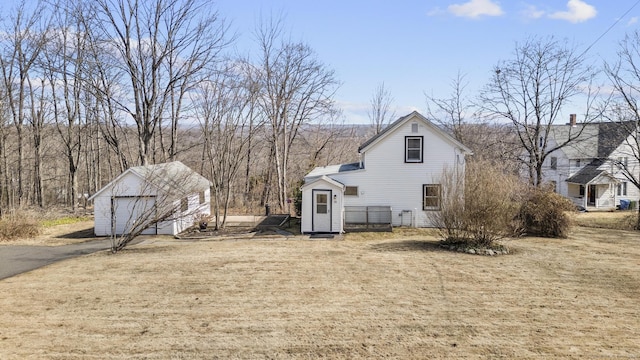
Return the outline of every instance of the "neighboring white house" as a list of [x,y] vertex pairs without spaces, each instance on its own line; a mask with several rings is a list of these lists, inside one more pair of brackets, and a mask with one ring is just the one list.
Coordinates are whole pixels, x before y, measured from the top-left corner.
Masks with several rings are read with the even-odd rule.
[[359,149],[360,159],[358,163],[335,165],[315,168],[305,176],[302,192],[301,232],[306,233],[339,233],[343,231],[345,224],[369,222],[375,223],[386,222],[396,226],[427,227],[431,225],[429,213],[440,209],[442,191],[440,181],[443,171],[447,168],[457,172],[459,176],[464,176],[465,156],[472,153],[469,149],[433,124],[419,113],[414,111],[390,124],[384,130],[361,145]]
[[89,200],[93,200],[95,224],[94,231],[97,236],[105,236],[127,234],[131,232],[136,226],[145,228],[142,234],[178,234],[194,224],[202,216],[210,216],[210,192],[211,182],[179,161],[129,168],[92,196]]
[[[556,192],[572,200],[575,204],[588,209],[614,209],[619,205],[621,199],[633,201],[638,201],[640,194],[637,188],[627,181],[624,175],[621,164],[627,164],[628,170],[635,174],[639,171],[636,156],[638,149],[634,149],[631,144],[635,144],[635,124],[631,122],[599,122],[585,125],[580,136],[563,148],[550,153],[543,164],[543,181],[552,185]],[[565,140],[582,129],[583,124],[576,124],[574,114],[567,125],[553,125],[548,142],[550,147]]]

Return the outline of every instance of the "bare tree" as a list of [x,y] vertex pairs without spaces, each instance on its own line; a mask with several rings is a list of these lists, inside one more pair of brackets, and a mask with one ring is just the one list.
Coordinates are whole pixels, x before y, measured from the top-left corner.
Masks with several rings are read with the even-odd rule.
[[227,68],[217,72],[218,76],[212,77],[206,82],[200,84],[198,98],[194,99],[196,104],[196,112],[202,131],[204,139],[204,159],[208,164],[208,171],[213,184],[213,207],[215,218],[215,229],[224,228],[234,183],[243,167],[245,158],[251,145],[252,132],[256,129],[252,118],[256,104],[251,83],[243,74],[237,75],[232,74],[236,64],[232,63]]
[[374,131],[374,135],[380,133],[395,117],[395,111],[391,112],[391,106],[394,100],[392,94],[385,86],[384,82],[381,82],[376,88],[370,100],[370,108],[368,111],[368,116]]
[[505,170],[512,172],[518,167],[517,163],[518,153],[521,148],[512,134],[511,126],[484,118],[480,117],[473,100],[468,96],[466,75],[458,72],[457,76],[450,81],[450,92],[447,97],[441,98],[425,94],[427,105],[427,112],[428,118],[450,133],[457,140],[469,147],[474,153],[473,159],[492,162],[495,166],[500,165]]
[[[513,59],[501,62],[495,67],[491,80],[480,95],[479,108],[483,115],[500,121],[505,120],[510,121],[524,152],[522,161],[528,168],[530,184],[541,187],[543,177],[542,170],[543,163],[549,154],[568,145],[581,135],[585,125],[596,118],[589,113],[595,99],[591,84],[595,72],[586,64],[582,56],[574,49],[551,37],[545,39],[531,38],[516,46]],[[550,143],[552,135],[550,131],[553,125],[558,122],[563,106],[579,95],[586,95],[586,108],[583,122],[570,130],[566,139],[558,143]]]
[[24,178],[24,127],[28,114],[28,103],[27,103],[29,83],[34,68],[46,41],[47,27],[43,14],[44,10],[43,4],[39,2],[31,13],[23,3],[13,12],[7,25],[0,38],[3,47],[0,54],[0,68],[5,93],[12,120],[16,130],[18,154],[17,165],[17,196],[19,205],[24,205],[25,201]]
[[78,189],[78,170],[84,137],[88,135],[85,131],[88,123],[82,121],[83,112],[86,117],[89,111],[83,111],[83,104],[87,103],[87,99],[83,97],[85,72],[87,68],[88,46],[88,35],[89,31],[83,18],[84,12],[82,5],[69,1],[61,1],[58,5],[59,11],[55,13],[55,28],[43,54],[43,70],[48,83],[51,94],[50,98],[55,126],[62,142],[64,155],[67,162],[68,180],[66,202],[75,211],[77,207]]
[[138,152],[140,164],[148,164],[153,153],[152,143],[164,117],[171,118],[171,141],[169,157],[174,157],[175,149],[177,122],[181,115],[182,101],[186,92],[198,81],[198,74],[216,59],[219,53],[228,43],[225,38],[226,26],[217,13],[208,6],[208,2],[199,0],[96,0],[96,20],[92,29],[100,33],[104,52],[111,55],[109,66],[116,67],[125,81],[119,84],[127,89],[125,97],[117,100],[119,110],[125,112],[135,122],[138,136]]
[[336,111],[320,121],[303,127],[300,132],[298,146],[309,150],[300,155],[306,158],[305,161],[300,161],[299,163],[301,170],[306,172],[321,164],[329,165],[329,161],[324,155],[329,153],[329,149],[337,138],[342,134],[345,127],[344,122],[340,120],[342,115],[341,111]]
[[334,72],[321,63],[314,52],[307,44],[290,41],[282,35],[282,21],[273,19],[260,23],[256,31],[256,36],[260,52],[258,64],[260,75],[260,94],[259,103],[262,111],[267,119],[272,158],[277,175],[278,203],[281,211],[286,210],[286,202],[289,195],[289,159],[292,146],[298,135],[301,125],[315,121],[331,113],[333,106],[333,96],[338,84]]
[[[627,35],[620,43],[618,53],[618,60],[614,63],[605,65],[605,72],[613,85],[615,104],[610,110],[612,120],[618,123],[619,131],[623,131],[628,135],[624,144],[612,159],[608,159],[623,177],[640,192],[640,136],[638,128],[640,125],[640,34],[637,30]],[[639,205],[636,223],[636,229],[640,229],[640,207]],[[610,144],[616,146],[620,144]]]
[[439,98],[425,94],[427,102],[427,112],[429,119],[433,121],[454,136],[455,139],[466,145],[467,145],[467,135],[465,132],[465,127],[470,121],[469,117],[475,116],[475,111],[473,103],[467,98],[466,91],[469,82],[465,80],[466,75],[458,72],[456,78],[452,79],[450,86],[451,94],[446,98]]

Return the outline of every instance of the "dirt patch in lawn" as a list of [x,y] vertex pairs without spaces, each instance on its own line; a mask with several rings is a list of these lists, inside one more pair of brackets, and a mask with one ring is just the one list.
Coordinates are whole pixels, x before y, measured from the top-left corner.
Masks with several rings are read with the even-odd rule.
[[414,235],[384,240],[243,240],[184,242],[177,240],[138,245],[117,255],[99,253],[57,264],[1,281],[0,359],[24,358],[77,359],[91,358],[120,359],[336,358],[340,359],[377,358],[630,358],[640,355],[640,238],[636,232],[577,228],[568,240],[526,238],[507,242],[513,254],[499,257],[475,256],[441,250],[432,237]]

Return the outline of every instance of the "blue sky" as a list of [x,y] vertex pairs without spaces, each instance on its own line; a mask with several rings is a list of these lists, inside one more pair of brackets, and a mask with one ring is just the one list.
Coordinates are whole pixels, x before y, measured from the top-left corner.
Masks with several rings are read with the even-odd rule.
[[[320,60],[335,70],[342,84],[336,96],[347,123],[368,123],[367,111],[375,87],[383,81],[392,94],[397,116],[403,115],[413,110],[426,111],[425,93],[445,98],[450,92],[450,83],[459,71],[467,75],[469,95],[473,95],[488,81],[492,67],[502,60],[511,58],[515,43],[528,37],[552,35],[576,44],[581,51],[607,32],[587,53],[589,61],[599,66],[605,61],[614,61],[618,43],[626,34],[638,28],[640,16],[640,0],[528,0],[424,0],[368,1],[328,0],[324,1],[284,0],[220,0],[216,4],[221,16],[232,23],[232,27],[239,37],[235,48],[243,54],[255,50],[251,34],[261,13],[284,13],[286,27],[294,39],[304,41],[316,51]],[[583,112],[581,104],[574,104],[575,108],[566,112]]]

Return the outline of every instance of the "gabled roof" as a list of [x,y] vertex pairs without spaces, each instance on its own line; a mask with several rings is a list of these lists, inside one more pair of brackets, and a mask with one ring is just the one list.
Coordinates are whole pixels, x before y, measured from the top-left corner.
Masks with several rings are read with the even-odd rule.
[[[611,183],[620,183],[617,179],[605,170],[598,169],[598,161],[594,160],[594,161],[583,168],[575,174],[566,180],[566,182],[584,185],[602,183],[606,184]],[[607,180],[602,182],[597,180],[607,178]],[[601,161],[600,164],[604,162],[605,161]]]
[[310,178],[325,175],[329,175],[334,174],[351,171],[359,170],[361,169],[359,161],[354,163],[352,163],[333,165],[318,167],[314,168],[311,172],[306,175],[305,178]]
[[[570,159],[590,158],[592,161],[566,180],[567,182],[585,185],[592,182],[600,176],[613,177],[608,172],[599,168],[612,153],[617,148],[627,139],[635,129],[637,125],[635,121],[627,121],[623,122],[603,122],[578,125],[579,126],[584,126],[584,130],[577,138],[562,149],[566,156]],[[559,143],[566,141],[570,136],[575,135],[575,132],[580,130],[568,125],[557,125],[552,127],[552,135],[555,141]]]
[[554,125],[551,129],[551,135],[557,143],[561,143],[567,140],[570,136],[574,136],[583,127],[582,133],[574,140],[562,149],[562,150],[569,159],[594,158],[608,158],[611,153],[634,131],[636,124],[633,120],[625,122],[599,122],[587,124],[578,124],[578,127],[573,127],[569,125]]
[[128,174],[133,174],[137,176],[148,183],[159,191],[178,197],[195,193],[207,189],[213,184],[207,179],[179,161],[171,162],[151,165],[131,167],[118,176],[88,199],[91,200],[117,183]]
[[301,188],[304,188],[310,186],[315,183],[321,181],[323,181],[331,184],[341,189],[344,189],[345,185],[340,182],[329,177],[325,175],[323,175],[303,184]]
[[370,146],[376,143],[390,134],[393,130],[411,120],[416,119],[421,121],[432,131],[442,137],[453,145],[463,150],[467,154],[472,154],[472,151],[467,147],[439,128],[432,123],[417,111],[414,111],[409,114],[401,117],[383,129],[382,131],[366,141],[358,148],[358,152],[363,152]]
[[596,159],[585,166],[577,172],[572,176],[566,179],[566,182],[585,185],[605,172],[604,170],[598,170],[599,166],[605,161],[600,159]]

